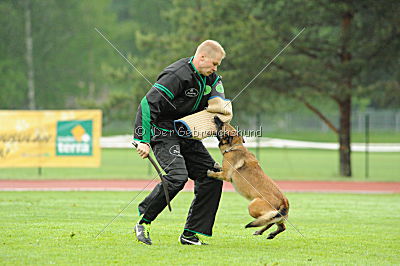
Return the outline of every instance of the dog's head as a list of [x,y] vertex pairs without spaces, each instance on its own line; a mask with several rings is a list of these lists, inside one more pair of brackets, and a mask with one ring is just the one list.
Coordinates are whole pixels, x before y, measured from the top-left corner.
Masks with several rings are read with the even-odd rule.
[[219,141],[219,145],[220,149],[225,149],[235,144],[242,144],[245,142],[244,139],[234,127],[228,123],[223,123],[217,115],[213,118],[217,128],[217,138]]

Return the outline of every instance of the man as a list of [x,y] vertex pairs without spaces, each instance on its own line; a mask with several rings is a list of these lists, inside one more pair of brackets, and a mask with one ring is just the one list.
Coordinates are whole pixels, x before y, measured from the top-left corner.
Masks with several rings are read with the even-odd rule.
[[[204,110],[207,106],[207,102],[210,97],[218,96],[224,98],[224,93],[221,78],[215,73],[225,55],[224,49],[217,41],[207,40],[199,45],[193,57],[181,59],[167,67],[158,76],[157,81],[142,100],[136,116],[134,139],[140,142],[137,147],[138,154],[143,158],[147,157],[151,147],[158,162],[165,172],[165,177],[168,187],[169,196],[172,200],[184,186],[189,177],[195,181],[195,197],[190,207],[183,233],[179,238],[180,244],[195,245],[201,245],[206,244],[199,240],[197,234],[212,236],[212,229],[219,203],[222,189],[222,181],[208,177],[206,173],[208,169],[213,169],[215,163],[201,141],[179,137],[174,130],[174,120]],[[160,183],[154,189],[139,205],[139,212],[141,218],[134,228],[138,241],[151,245],[152,243],[149,232],[150,225],[167,205],[164,192]]]

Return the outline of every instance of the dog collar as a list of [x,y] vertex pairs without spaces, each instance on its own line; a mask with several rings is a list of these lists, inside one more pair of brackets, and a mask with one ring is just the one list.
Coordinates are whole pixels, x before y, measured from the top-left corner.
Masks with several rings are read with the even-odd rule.
[[235,144],[233,145],[229,148],[222,152],[222,154],[224,154],[234,150],[238,150],[239,149],[234,149],[235,146],[239,146],[239,144]]

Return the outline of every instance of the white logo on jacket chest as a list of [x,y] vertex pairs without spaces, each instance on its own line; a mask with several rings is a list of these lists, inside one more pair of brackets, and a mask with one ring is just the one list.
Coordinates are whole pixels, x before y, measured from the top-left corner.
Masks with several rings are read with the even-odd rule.
[[183,157],[180,153],[180,146],[178,145],[174,145],[170,147],[169,152],[172,155],[179,157]]
[[185,91],[185,95],[189,97],[194,97],[198,96],[199,93],[197,89],[195,88],[191,88],[186,90]]

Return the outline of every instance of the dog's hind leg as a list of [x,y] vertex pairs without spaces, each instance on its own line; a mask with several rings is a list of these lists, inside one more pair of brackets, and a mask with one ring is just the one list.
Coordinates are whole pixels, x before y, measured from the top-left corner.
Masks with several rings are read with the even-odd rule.
[[[249,203],[248,207],[249,215],[255,218],[259,218],[265,214],[265,213],[270,211],[270,208],[265,201],[260,198],[255,198]],[[265,225],[264,223],[263,225]]]
[[268,235],[267,239],[272,239],[276,237],[276,235],[277,235],[282,232],[286,230],[286,227],[283,222],[281,223],[277,223],[277,227],[278,227],[276,231],[272,232]]
[[249,214],[253,217],[257,219],[253,221],[246,225],[245,228],[254,227],[266,226],[270,224],[272,222],[272,218],[276,215],[277,211],[273,211],[273,209],[269,206],[265,200],[258,198],[253,199],[248,206]]
[[273,223],[270,224],[259,230],[253,233],[253,235],[261,235],[273,225],[275,224]]

